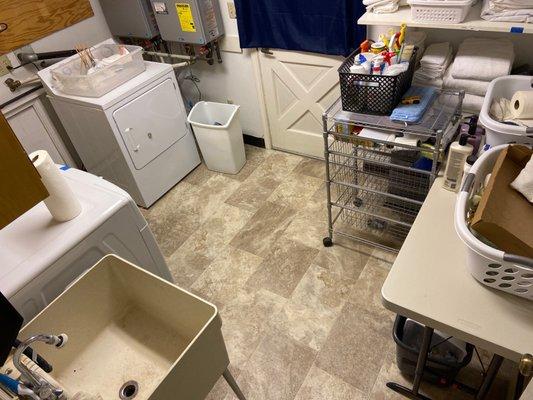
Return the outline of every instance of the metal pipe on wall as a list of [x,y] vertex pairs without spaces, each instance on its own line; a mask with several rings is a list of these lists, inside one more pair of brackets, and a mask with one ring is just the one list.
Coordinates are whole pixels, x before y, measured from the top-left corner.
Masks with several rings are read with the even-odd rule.
[[197,57],[193,57],[184,55],[181,55],[169,53],[150,51],[144,51],[145,54],[158,57],[167,57],[177,59],[185,60],[189,61],[193,61],[197,59]]

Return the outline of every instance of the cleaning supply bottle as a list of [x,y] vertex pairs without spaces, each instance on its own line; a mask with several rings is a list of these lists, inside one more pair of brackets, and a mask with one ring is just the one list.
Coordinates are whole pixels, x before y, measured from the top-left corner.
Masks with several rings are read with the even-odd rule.
[[468,156],[473,152],[473,145],[468,144],[468,135],[460,135],[459,141],[451,144],[449,151],[444,177],[444,188],[451,191],[458,192],[462,181],[463,171],[464,165]]

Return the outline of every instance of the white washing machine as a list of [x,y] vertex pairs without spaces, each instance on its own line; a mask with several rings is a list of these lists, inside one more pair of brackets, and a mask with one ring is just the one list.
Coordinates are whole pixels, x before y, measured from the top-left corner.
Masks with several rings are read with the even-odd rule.
[[95,98],[76,96],[64,94],[54,87],[50,71],[56,64],[38,73],[47,91],[50,100],[87,170],[110,181],[127,191],[139,206],[149,207],[200,163],[200,159],[192,133],[187,123],[187,115],[173,69],[169,64],[146,62],[146,71],[101,97]]
[[59,295],[70,283],[107,254],[116,254],[171,282],[172,277],[154,237],[141,213],[131,197],[123,190],[99,177],[76,169],[65,167],[63,172],[74,192],[82,204],[82,213],[71,221],[60,223],[54,221],[45,205],[41,202],[0,231],[0,290],[23,316],[26,323]]

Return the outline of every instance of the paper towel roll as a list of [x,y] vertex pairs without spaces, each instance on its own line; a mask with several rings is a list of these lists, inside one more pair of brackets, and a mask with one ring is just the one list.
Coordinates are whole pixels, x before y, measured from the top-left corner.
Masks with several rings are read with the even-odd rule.
[[514,118],[519,119],[529,119],[533,118],[533,90],[526,91],[517,91],[512,98],[511,103],[511,112]]
[[41,179],[50,196],[43,201],[52,215],[54,219],[61,222],[68,221],[76,217],[80,214],[82,209],[81,204],[70,187],[67,181],[62,175],[59,169],[45,150],[34,151],[28,156],[41,176]]

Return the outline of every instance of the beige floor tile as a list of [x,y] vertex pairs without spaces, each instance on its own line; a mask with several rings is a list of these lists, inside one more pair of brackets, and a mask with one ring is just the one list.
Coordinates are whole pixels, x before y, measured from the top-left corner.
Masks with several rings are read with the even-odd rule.
[[262,206],[263,206],[269,197],[282,182],[269,176],[258,176],[256,177],[250,177],[244,181],[241,185],[226,201],[226,203],[249,211],[257,211]]
[[384,336],[383,322],[370,313],[350,303],[346,303],[330,332],[328,337],[317,358],[317,366],[331,374],[337,376],[358,389],[366,393],[370,391],[379,373],[382,362],[392,341],[390,333]]
[[142,211],[164,255],[169,256],[189,237],[200,224],[200,222],[194,213],[189,212],[183,205],[193,201],[198,198],[200,190],[197,186],[192,185],[186,182],[181,182],[171,190],[149,209]]
[[293,241],[282,239],[269,248],[269,253],[256,271],[247,281],[247,286],[254,290],[261,289],[265,289],[287,298],[290,297],[293,291],[309,267],[312,260],[319,251],[314,249]]
[[313,247],[320,250],[324,247],[322,240],[327,234],[327,218],[324,201],[317,202],[312,196],[307,202],[306,206],[298,210],[296,215],[291,222],[284,233],[284,237],[301,243],[310,247]]
[[227,382],[225,381],[224,377],[221,376],[206,398],[204,399],[207,400],[223,400],[229,392],[229,390],[231,390],[228,386]]
[[314,194],[322,185],[322,180],[318,179],[318,178],[292,173],[285,177],[283,181],[273,192],[268,199],[271,202],[290,207],[296,210],[299,210],[307,206],[310,201],[310,199]]
[[230,244],[233,246],[259,256],[267,256],[271,251],[271,247],[283,233],[296,213],[290,208],[278,205],[267,201],[252,217],[248,222],[233,239]]
[[337,270],[325,269],[313,264],[309,268],[295,289],[290,299],[282,310],[272,318],[272,325],[288,336],[318,351],[322,347],[346,300],[357,281],[345,276]]
[[320,350],[327,338],[328,334],[332,327],[339,313],[333,309],[322,306],[309,307],[307,304],[297,301],[289,300],[285,305],[282,310],[273,316],[270,322],[270,326],[278,330],[282,333],[300,343],[316,351]]
[[182,246],[175,251],[167,261],[172,274],[175,280],[176,284],[186,287],[190,286],[219,254],[224,251],[225,247],[234,236],[246,223],[251,218],[251,213],[241,209],[222,203],[214,214],[204,223],[184,242]]
[[357,389],[340,379],[315,366],[312,366],[295,399],[296,400],[324,400],[328,399],[335,400],[364,400],[368,397],[365,393]]
[[319,160],[310,158],[304,158],[297,166],[293,171],[293,172],[317,178],[324,180],[325,178],[325,163],[323,160]]
[[221,251],[221,253],[198,278],[191,287],[194,292],[221,307],[234,298],[236,292],[244,287],[244,285],[248,279],[257,269],[263,259],[245,251],[228,246]]
[[251,177],[268,176],[274,179],[282,181],[287,175],[291,173],[304,158],[296,155],[281,152],[273,151],[267,157],[255,171],[249,176]]
[[207,167],[203,161],[200,165],[199,165],[184,178],[185,182],[195,185],[200,186],[204,184],[213,176],[217,174],[216,172],[210,171]]
[[[265,336],[246,364],[239,377],[239,384],[248,400],[293,400],[301,386],[315,358],[315,352],[308,348],[276,332],[271,332]],[[230,393],[225,400],[231,400],[237,398]]]
[[242,182],[247,179],[264,160],[268,157],[269,153],[266,149],[260,148],[255,146],[245,145],[246,158],[246,162],[242,169],[236,174],[224,174],[226,177],[237,180]]
[[334,270],[346,277],[354,280],[358,279],[360,274],[367,262],[374,248],[369,246],[358,243],[342,237],[336,237],[332,247],[322,247],[319,253],[313,262],[318,265],[324,268]]
[[[381,297],[381,289],[389,271],[381,266],[378,260],[371,256],[349,294],[348,300],[359,307],[368,311],[377,316],[380,316],[385,321],[394,321],[395,315],[394,313],[384,308]],[[384,334],[386,335],[390,333],[388,324],[384,324],[385,331]]]
[[222,320],[222,329],[231,364],[239,372],[257,347],[257,346],[264,335],[269,322],[270,317],[280,311],[286,302],[285,298],[264,290],[253,292],[248,292],[241,290],[234,293],[234,298],[227,302],[220,312]]

